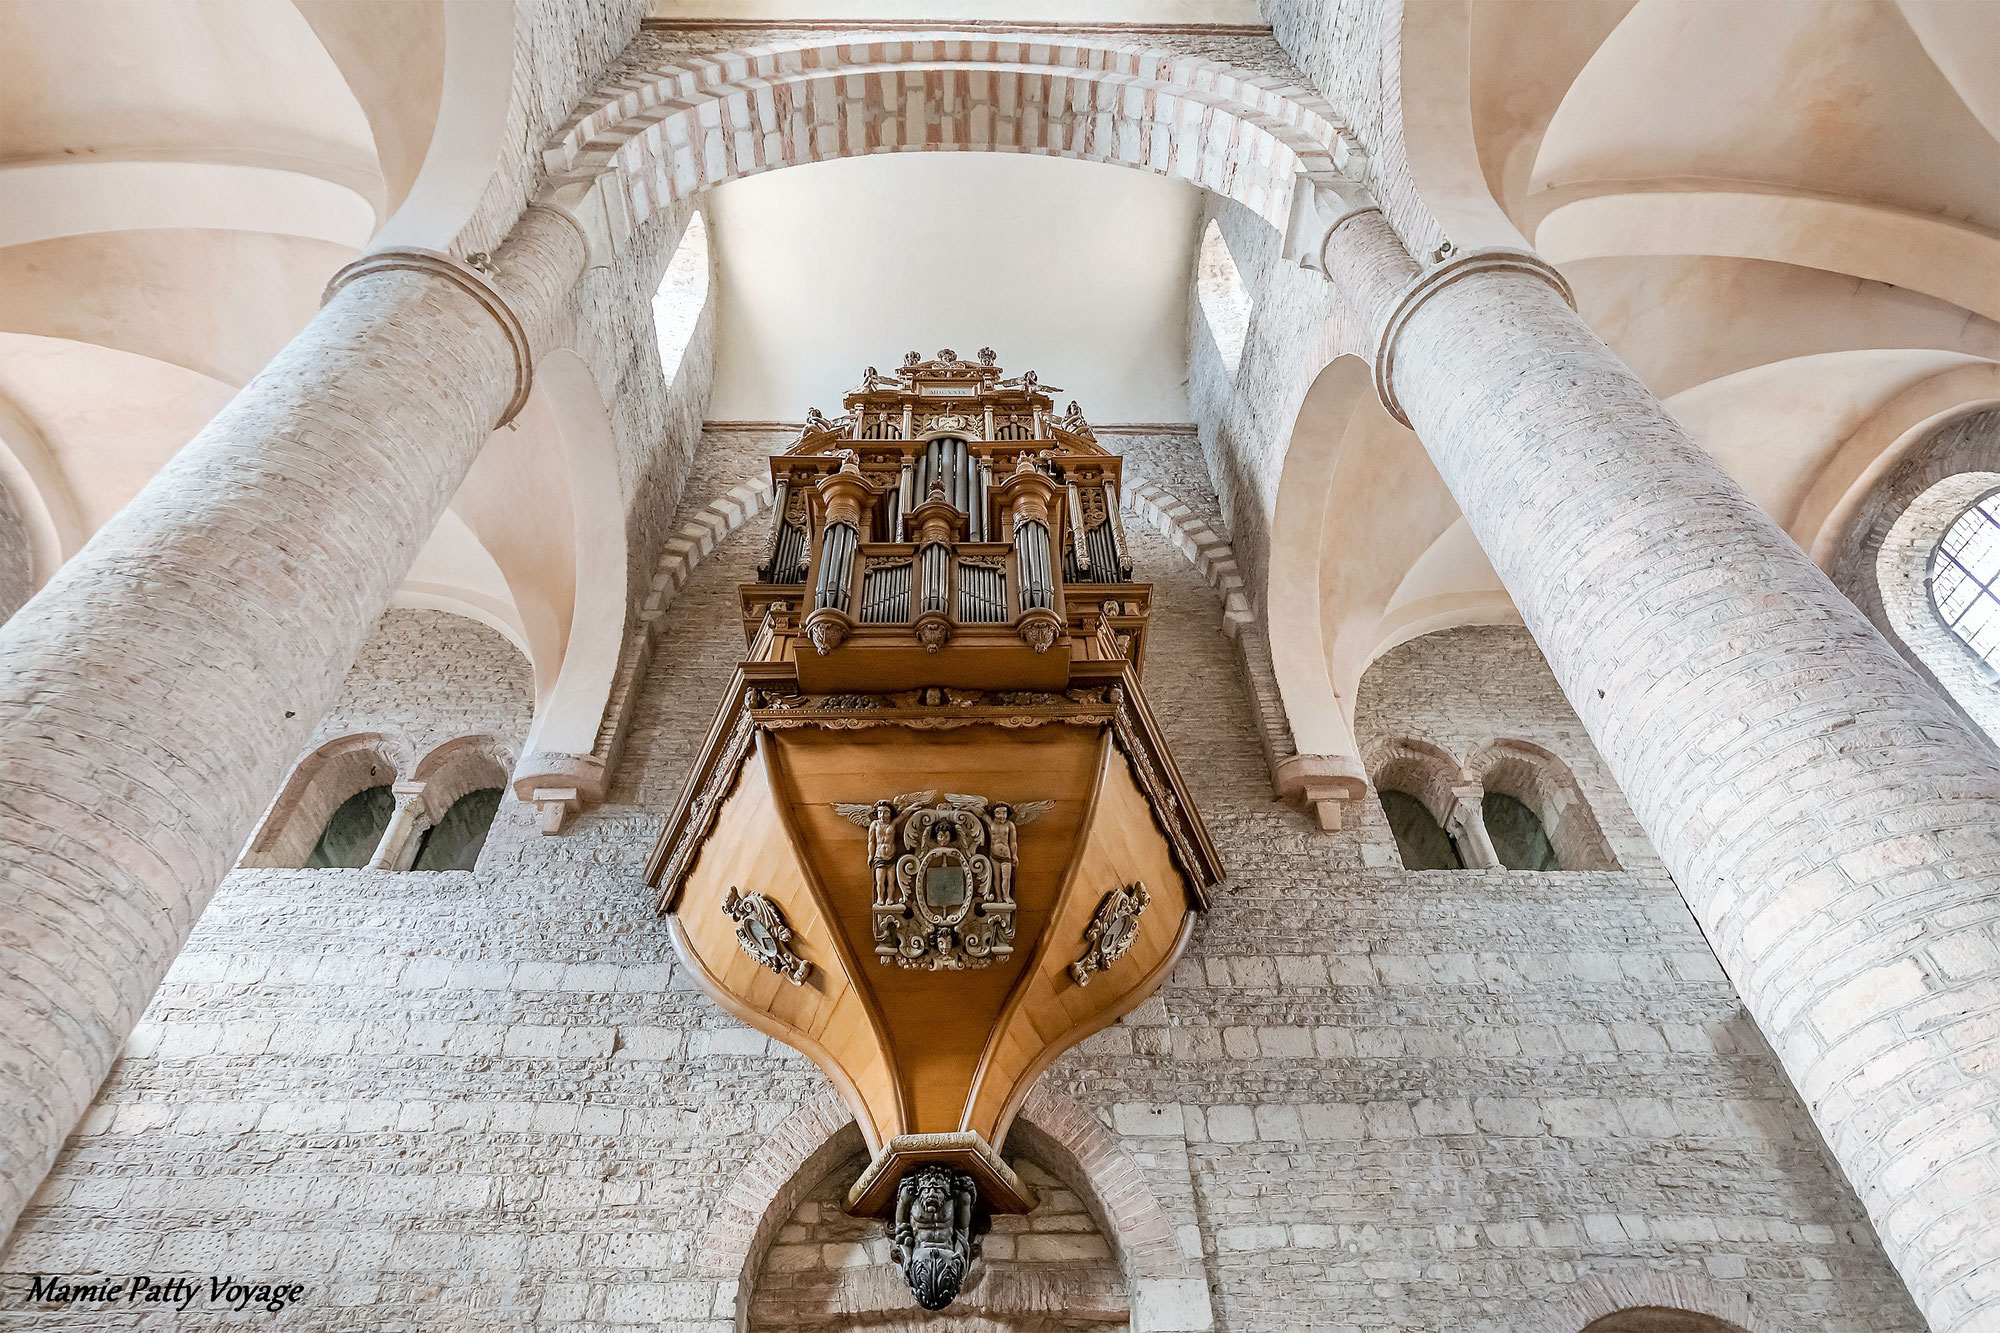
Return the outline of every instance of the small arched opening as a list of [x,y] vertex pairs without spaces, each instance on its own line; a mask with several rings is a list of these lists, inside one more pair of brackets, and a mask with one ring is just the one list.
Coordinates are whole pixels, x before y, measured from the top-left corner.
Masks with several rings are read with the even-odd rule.
[[387,783],[368,787],[348,797],[331,812],[302,868],[364,868],[369,865],[394,815],[396,800],[392,786]]
[[691,212],[653,299],[654,320],[664,382],[669,386],[674,385],[710,295],[710,254],[705,217],[698,208]]
[[1212,217],[1207,223],[1197,257],[1195,284],[1198,311],[1231,380],[1240,366],[1253,301],[1217,224]]
[[[292,868],[368,865],[395,806],[392,788],[407,767],[403,743],[383,733],[356,733],[325,742],[298,762],[253,835],[240,862],[243,867]],[[368,843],[354,860],[360,842]],[[372,827],[375,840],[367,841]]]
[[1523,740],[1503,739],[1490,742],[1475,752],[1467,765],[1481,789],[1483,821],[1500,864],[1506,869],[1532,871],[1615,870],[1620,866],[1570,768],[1551,751]]

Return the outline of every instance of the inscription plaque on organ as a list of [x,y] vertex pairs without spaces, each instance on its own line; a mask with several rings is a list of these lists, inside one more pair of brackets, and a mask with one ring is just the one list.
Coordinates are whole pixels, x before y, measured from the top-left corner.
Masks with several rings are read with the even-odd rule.
[[773,460],[774,514],[755,582],[740,589],[746,650],[647,871],[691,975],[726,1010],[813,1058],[849,1102],[872,1156],[846,1201],[853,1214],[884,1218],[917,1304],[940,1309],[968,1279],[973,1219],[984,1212],[1026,1212],[1034,1202],[1003,1156],[1008,1129],[1034,1080],[1056,1055],[1138,1005],[1168,976],[1222,871],[1142,692],[1150,587],[1134,582],[1118,515],[1121,461],[1101,446],[1074,402],[1061,414],[1034,372],[1007,378],[990,348],[973,361],[908,354],[893,375],[868,369],[838,418],[812,410],[799,443]]

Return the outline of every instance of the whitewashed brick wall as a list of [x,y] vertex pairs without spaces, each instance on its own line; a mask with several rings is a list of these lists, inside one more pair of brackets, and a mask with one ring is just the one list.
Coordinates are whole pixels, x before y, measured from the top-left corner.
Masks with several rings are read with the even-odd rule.
[[[1147,687],[1232,876],[1163,994],[1057,1063],[1046,1082],[1090,1110],[1129,1156],[1215,1301],[1218,1329],[1535,1329],[1606,1292],[1695,1291],[1754,1310],[1759,1333],[1916,1333],[1922,1326],[1682,904],[1660,871],[1556,875],[1400,872],[1379,811],[1330,836],[1270,797],[1261,746],[1214,591],[1162,537],[1127,525],[1157,608]],[[34,1270],[256,1271],[309,1284],[286,1328],[668,1328],[723,1333],[735,1293],[699,1266],[704,1229],[768,1134],[828,1088],[811,1064],[722,1015],[682,975],[638,875],[742,645],[734,599],[763,545],[754,523],[701,563],[673,600],[610,800],[559,838],[520,838],[467,874],[241,871],[226,882],[0,1265],[0,1294]],[[1614,834],[1635,834],[1532,649],[1517,633],[1478,631],[1416,640],[1379,665],[1367,684],[1367,724],[1450,738],[1506,730],[1563,752]],[[675,523],[739,481],[767,438],[711,431]],[[101,1328],[137,1320],[48,1316],[23,1326]]]

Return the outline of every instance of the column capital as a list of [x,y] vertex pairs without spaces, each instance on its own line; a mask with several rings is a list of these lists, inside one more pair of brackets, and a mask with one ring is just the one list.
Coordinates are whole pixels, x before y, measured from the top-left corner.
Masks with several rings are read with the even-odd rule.
[[1362,178],[1361,161],[1353,160],[1352,175],[1301,173],[1295,177],[1289,218],[1282,243],[1283,258],[1303,268],[1332,277],[1325,253],[1336,232],[1347,222],[1366,213],[1380,213],[1380,207]]
[[1411,424],[1395,395],[1393,373],[1398,338],[1410,319],[1437,293],[1470,276],[1498,272],[1519,273],[1538,278],[1552,288],[1574,310],[1576,301],[1569,283],[1555,267],[1534,252],[1508,247],[1479,248],[1452,256],[1419,274],[1389,309],[1377,337],[1373,366],[1374,386],[1385,409],[1401,424]]
[[[514,392],[492,429],[506,425],[525,407],[533,382],[533,352],[524,324],[487,273],[471,263],[442,252],[416,247],[384,249],[363,255],[343,266],[330,278],[322,297],[322,307],[333,300],[347,285],[362,277],[389,272],[416,272],[443,279],[468,294],[494,318],[508,342],[513,357]],[[543,209],[562,217],[559,209]],[[564,217],[575,228],[575,220]]]

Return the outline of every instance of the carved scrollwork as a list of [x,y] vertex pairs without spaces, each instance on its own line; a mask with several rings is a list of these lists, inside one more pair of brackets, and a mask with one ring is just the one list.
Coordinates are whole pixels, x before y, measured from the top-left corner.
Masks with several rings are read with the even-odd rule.
[[1150,902],[1150,896],[1142,882],[1116,888],[1107,894],[1084,932],[1085,952],[1068,970],[1078,986],[1087,986],[1093,974],[1105,970],[1126,953],[1137,938],[1139,918]]
[[835,812],[868,830],[868,855],[874,883],[874,931],[878,961],[906,968],[935,971],[980,968],[1012,956],[1015,933],[1014,871],[1018,855],[1018,829],[1052,808],[1053,802],[995,803],[983,797],[920,791],[874,802],[836,805]]
[[813,965],[795,953],[790,946],[793,935],[778,906],[760,893],[743,895],[732,885],[720,906],[723,913],[736,922],[736,938],[744,952],[770,970],[797,985],[803,985]]

